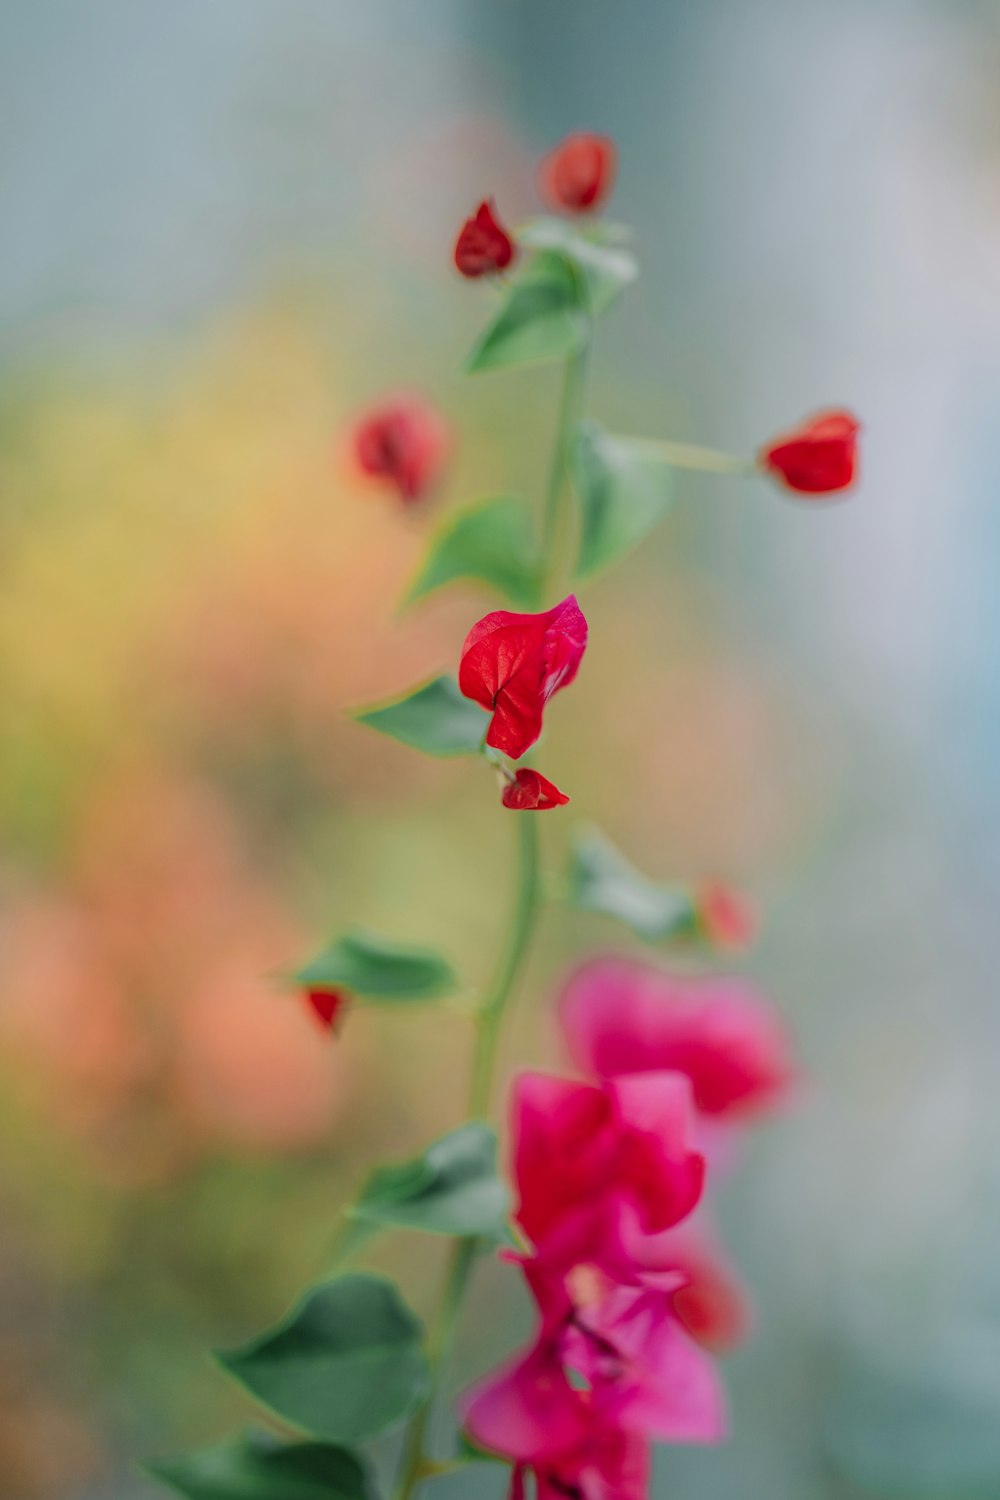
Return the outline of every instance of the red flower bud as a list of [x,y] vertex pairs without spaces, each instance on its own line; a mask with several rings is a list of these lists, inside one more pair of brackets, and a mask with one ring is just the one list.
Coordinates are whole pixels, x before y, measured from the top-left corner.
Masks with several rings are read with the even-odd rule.
[[336,1031],[341,1023],[349,1001],[349,995],[343,990],[314,988],[304,992],[304,997],[309,1008],[326,1031]]
[[728,949],[742,949],[748,947],[755,939],[758,925],[756,915],[749,902],[737,891],[719,882],[708,882],[702,886],[696,897],[696,918],[705,938],[717,947]]
[[570,799],[551,782],[534,769],[521,768],[516,771],[514,780],[505,786],[502,796],[502,806],[517,810],[548,810],[568,803]]
[[464,277],[475,278],[505,269],[515,257],[515,243],[496,215],[492,200],[483,200],[475,214],[466,220],[459,233],[454,252],[455,266]]
[[759,458],[760,465],[791,490],[805,494],[823,494],[841,491],[853,485],[857,469],[857,436],[861,425],[847,410],[832,410],[810,417],[796,429],[774,440],[761,451]]
[[587,623],[573,595],[548,611],[536,614],[495,611],[476,623],[463,645],[459,676],[460,692],[493,713],[485,743],[518,760],[540,736],[545,702],[574,679],[587,644]]
[[616,167],[616,149],[610,137],[586,133],[571,134],[543,159],[539,173],[540,188],[545,199],[556,209],[577,213],[598,209],[609,195],[613,185]]
[[419,501],[431,491],[441,478],[450,446],[450,437],[444,420],[434,407],[418,396],[403,395],[389,399],[368,411],[358,422],[354,431],[354,445],[358,463],[365,474],[385,480],[394,485],[404,503]]

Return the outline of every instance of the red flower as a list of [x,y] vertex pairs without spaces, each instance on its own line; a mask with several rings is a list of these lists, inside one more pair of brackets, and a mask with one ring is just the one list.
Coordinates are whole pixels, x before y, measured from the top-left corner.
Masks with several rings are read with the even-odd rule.
[[701,1114],[730,1119],[769,1109],[787,1088],[793,1073],[788,1039],[777,1015],[748,982],[740,978],[679,976],[638,961],[614,958],[588,962],[569,979],[560,1001],[560,1015],[572,1058],[582,1069],[603,1078],[674,1069],[690,1078],[697,1108]]
[[442,475],[450,446],[448,429],[441,415],[420,396],[402,395],[378,404],[361,417],[354,430],[354,445],[358,463],[365,474],[385,480],[395,486],[401,499],[407,503],[421,500],[435,487]]
[[548,810],[568,803],[570,799],[535,769],[519,768],[516,773],[514,779],[505,786],[502,796],[502,806],[517,810]]
[[717,947],[727,949],[744,949],[754,941],[757,930],[756,915],[751,906],[739,892],[721,882],[707,882],[700,888],[695,901],[696,920],[706,939]]
[[497,217],[492,200],[483,200],[475,214],[466,220],[459,233],[454,250],[455,265],[463,276],[474,278],[504,270],[516,256],[514,241]]
[[705,1161],[689,1144],[692,1117],[690,1084],[681,1074],[660,1072],[613,1079],[597,1087],[543,1074],[522,1074],[515,1083],[513,1097],[514,1172],[519,1192],[518,1219],[529,1239],[555,1263],[571,1265],[593,1262],[612,1272],[630,1267],[644,1238],[672,1227],[692,1211],[702,1194]]
[[312,988],[304,992],[304,997],[308,1006],[326,1031],[337,1031],[349,1001],[349,996],[345,991],[337,989]]
[[543,197],[556,209],[579,213],[599,208],[610,193],[613,184],[616,166],[616,149],[610,137],[587,133],[571,134],[542,160],[539,176]]
[[518,760],[540,736],[544,705],[553,694],[574,680],[587,643],[587,623],[573,595],[548,611],[536,614],[495,611],[475,624],[463,644],[458,683],[463,694],[493,713],[485,743]]
[[826,494],[845,490],[853,484],[857,470],[857,436],[861,425],[847,410],[832,410],[810,417],[796,429],[774,440],[761,451],[759,458],[760,465],[792,491],[805,494]]

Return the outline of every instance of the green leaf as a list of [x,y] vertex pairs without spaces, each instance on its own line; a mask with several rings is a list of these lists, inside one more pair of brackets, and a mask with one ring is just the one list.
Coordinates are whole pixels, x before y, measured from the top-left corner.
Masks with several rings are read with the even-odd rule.
[[407,603],[413,602],[454,579],[471,578],[487,583],[516,605],[527,607],[535,603],[540,572],[533,541],[531,509],[525,501],[513,498],[498,498],[485,501],[464,510],[451,518],[432,541],[429,553],[407,596]]
[[656,526],[668,510],[673,498],[673,472],[666,458],[651,444],[639,440],[613,436],[591,421],[579,425],[570,444],[570,469],[581,507],[581,536],[576,578],[589,578],[625,555]]
[[390,1282],[375,1276],[354,1272],[311,1288],[281,1324],[241,1349],[218,1355],[221,1364],[262,1404],[298,1430],[331,1442],[364,1441],[406,1416],[426,1397],[429,1387],[428,1363],[421,1347],[421,1326]]
[[518,244],[555,253],[566,262],[582,287],[584,304],[594,316],[600,315],[638,275],[638,263],[628,247],[606,235],[594,235],[593,231],[582,231],[568,221],[556,218],[539,218],[518,231]]
[[366,1469],[355,1455],[343,1448],[313,1442],[285,1444],[267,1434],[250,1434],[191,1455],[147,1465],[148,1473],[190,1500],[375,1500],[375,1493]]
[[358,712],[355,716],[358,721],[402,743],[434,756],[445,757],[479,753],[489,722],[482,708],[462,695],[454,678],[440,676],[397,699]]
[[469,357],[465,368],[472,373],[503,368],[534,365],[563,359],[581,349],[589,334],[589,319],[585,297],[576,278],[563,256],[542,252],[534,256],[528,268],[511,285],[499,310]]
[[576,840],[572,851],[569,875],[569,900],[578,908],[611,916],[622,922],[647,941],[654,942],[673,936],[687,935],[693,928],[695,914],[690,897],[683,891],[655,884],[634,868],[606,837],[597,830],[590,830]]
[[332,942],[315,958],[294,975],[295,983],[304,988],[344,988],[354,995],[373,1000],[416,1001],[435,999],[455,988],[457,978],[448,962],[432,950],[398,943],[365,929],[353,929]]
[[473,1121],[434,1142],[419,1158],[375,1170],[351,1211],[354,1216],[380,1225],[416,1229],[439,1234],[482,1238],[497,1244],[512,1244],[508,1222],[509,1204],[507,1190],[496,1173],[496,1136],[491,1127]]

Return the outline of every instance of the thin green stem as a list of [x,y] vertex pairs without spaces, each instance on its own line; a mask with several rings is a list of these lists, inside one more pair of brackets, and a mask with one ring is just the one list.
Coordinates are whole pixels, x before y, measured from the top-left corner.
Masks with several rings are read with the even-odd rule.
[[518,839],[518,875],[513,914],[505,946],[500,958],[495,976],[477,1017],[477,1033],[469,1100],[469,1114],[474,1118],[488,1115],[500,1031],[505,1008],[529,943],[537,915],[539,887],[537,822],[531,813],[518,813],[515,817]]
[[[531,812],[521,812],[514,815],[518,838],[518,874],[512,919],[492,984],[476,1015],[476,1039],[468,1113],[474,1118],[488,1114],[502,1019],[529,944],[537,916],[539,887],[537,822]],[[477,1251],[475,1239],[457,1239],[452,1248],[438,1309],[433,1322],[430,1340],[431,1388],[428,1398],[410,1421],[394,1500],[409,1500],[429,1469],[425,1446],[431,1419],[446,1376],[457,1319]]]
[[425,1475],[429,1467],[425,1446],[430,1424],[450,1359],[458,1317],[466,1288],[475,1260],[478,1242],[470,1237],[454,1240],[450,1253],[439,1307],[432,1331],[428,1354],[431,1373],[431,1390],[427,1399],[414,1416],[407,1433],[399,1477],[394,1500],[408,1500]]
[[755,472],[757,466],[755,461],[696,445],[648,438],[634,438],[629,441],[645,448],[652,454],[659,455],[674,467],[722,473],[747,474]]
[[586,374],[589,340],[581,349],[568,357],[565,363],[555,439],[542,513],[542,542],[543,574],[541,588],[541,604],[547,602],[544,596],[553,592],[561,577],[561,565],[569,542],[563,535],[563,509],[562,502],[569,470],[569,447],[573,427],[580,417]]

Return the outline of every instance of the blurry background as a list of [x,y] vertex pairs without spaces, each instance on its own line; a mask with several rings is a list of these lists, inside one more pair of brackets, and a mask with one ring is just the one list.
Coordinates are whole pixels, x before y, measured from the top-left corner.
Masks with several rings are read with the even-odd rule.
[[[441,943],[474,979],[491,965],[507,889],[510,832],[478,767],[428,762],[345,722],[344,710],[449,666],[484,597],[457,589],[400,619],[394,605],[443,506],[514,489],[538,495],[553,430],[555,371],[462,378],[458,369],[491,300],[450,268],[456,224],[488,192],[514,222],[532,209],[534,159],[572,127],[612,132],[622,160],[613,214],[636,225],[644,276],[601,329],[589,407],[612,427],[744,450],[821,405],[849,404],[866,422],[861,490],[844,506],[794,506],[767,485],[685,477],[678,508],[642,554],[586,593],[593,639],[583,679],[552,715],[545,767],[646,871],[661,878],[716,873],[747,887],[768,915],[751,967],[794,1025],[808,1078],[795,1116],[763,1131],[721,1205],[726,1231],[761,1306],[757,1338],[726,1366],[735,1426],[726,1448],[664,1452],[657,1492],[674,1500],[988,1500],[1000,1493],[1000,1122],[997,1104],[1000,689],[996,672],[1000,344],[1000,13],[987,0],[574,0],[369,0],[173,0],[5,0],[0,14],[0,1056],[0,1493],[8,1500],[136,1500],[153,1495],[135,1460],[213,1439],[248,1413],[203,1355],[263,1328],[328,1260],[339,1206],[375,1155],[405,1154],[458,1119],[467,1039],[448,1015],[357,1016],[332,1047],[273,978],[347,920]],[[455,464],[437,508],[408,516],[350,474],[342,432],[367,399],[399,386],[420,388],[448,411],[459,437]],[[509,1057],[559,1057],[548,1003],[560,966],[582,948],[629,944],[620,931],[561,913],[545,926],[511,1035]],[[494,1275],[490,1315],[470,1319],[460,1361],[479,1370],[527,1316],[509,1279]],[[436,1268],[395,1241],[378,1253],[424,1307]],[[544,826],[553,861],[569,821]]]

